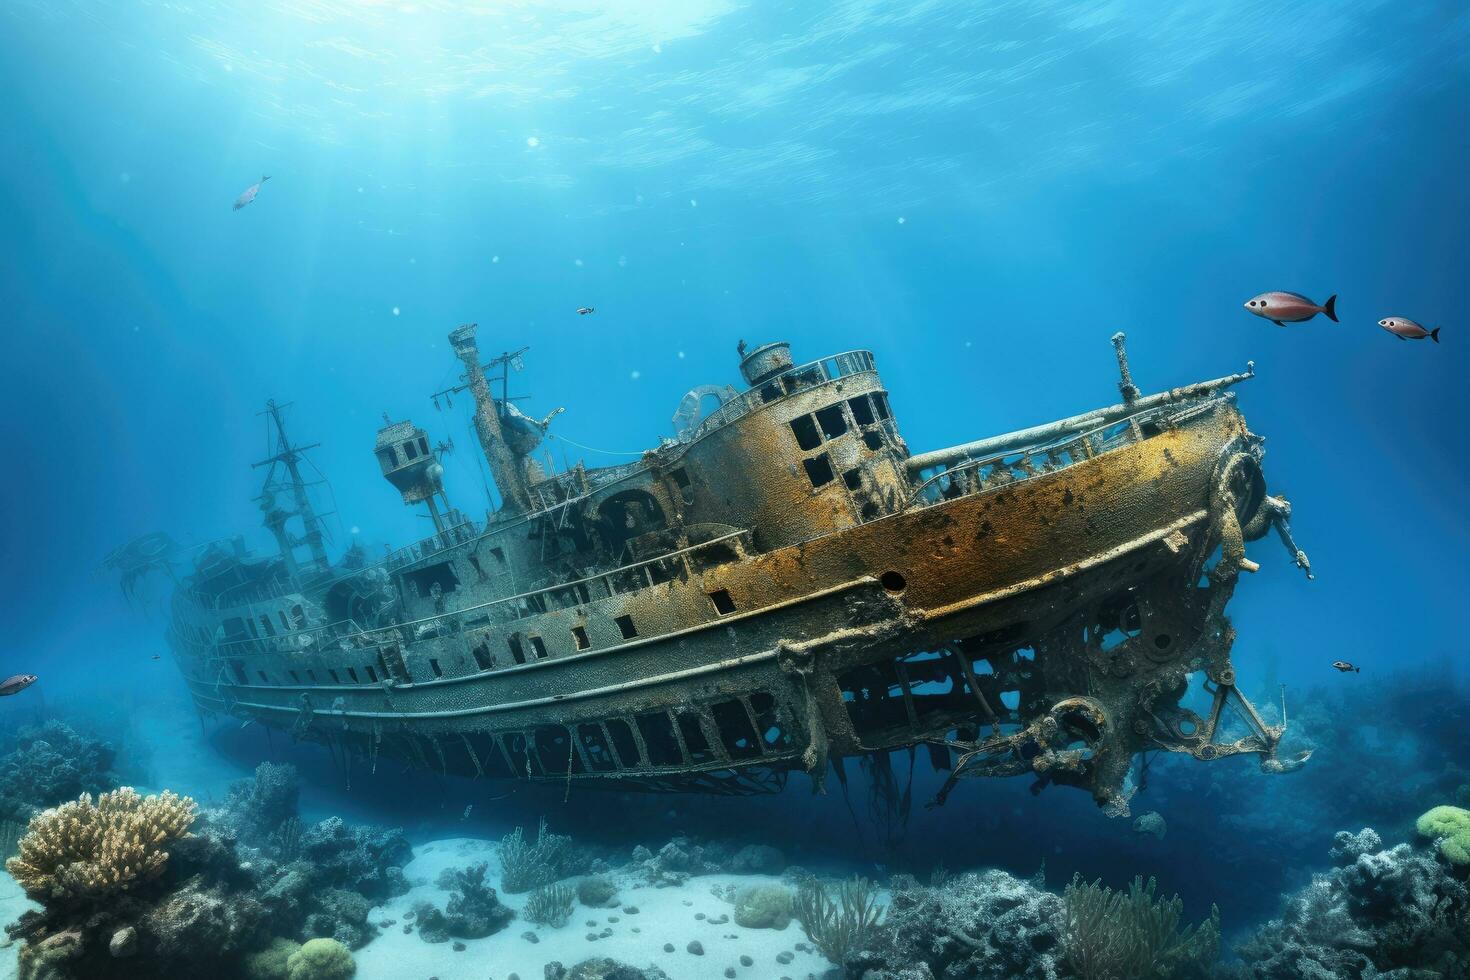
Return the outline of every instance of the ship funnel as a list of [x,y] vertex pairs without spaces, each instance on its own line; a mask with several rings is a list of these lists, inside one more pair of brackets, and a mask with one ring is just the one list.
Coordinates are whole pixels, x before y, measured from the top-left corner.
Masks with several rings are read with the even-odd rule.
[[744,355],[740,367],[743,376],[749,385],[755,386],[793,366],[789,342],[780,341],[755,348]]

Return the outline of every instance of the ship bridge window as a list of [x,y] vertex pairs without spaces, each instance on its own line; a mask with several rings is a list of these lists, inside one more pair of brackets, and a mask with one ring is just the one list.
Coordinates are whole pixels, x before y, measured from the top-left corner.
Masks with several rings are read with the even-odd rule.
[[822,441],[814,419],[808,415],[803,415],[791,420],[790,425],[799,447],[804,451],[809,451],[818,447]]
[[405,573],[404,578],[413,583],[418,590],[418,595],[429,595],[433,585],[439,585],[443,593],[449,593],[457,590],[459,583],[458,577],[455,573],[451,562],[446,561]]
[[882,448],[883,444],[883,439],[881,430],[872,430],[863,432],[863,440],[868,449],[875,452]]
[[388,445],[381,450],[378,455],[385,471],[390,470],[396,467],[398,462],[396,453],[392,445]]
[[479,669],[483,671],[492,669],[495,665],[495,661],[489,652],[488,644],[483,641],[477,645],[473,646],[471,650],[472,655]]
[[269,680],[266,674],[262,671],[257,671],[258,675],[260,678],[262,684],[270,684]]
[[378,678],[377,671],[373,665],[365,665],[364,668],[369,678],[372,683],[378,683]]
[[360,683],[360,680],[356,672],[355,668],[349,666],[345,668],[347,673],[354,684]]
[[429,456],[429,451],[426,437],[422,436],[418,438],[418,447],[421,455]]
[[307,624],[304,610],[301,604],[294,604],[290,611],[293,624],[296,630],[305,629]]
[[403,443],[402,445],[406,460],[414,460],[419,454],[417,449],[412,440]]
[[335,669],[328,668],[328,672],[331,677],[334,684],[340,684],[341,682],[339,675]]
[[491,555],[499,562],[503,565],[507,561],[503,549],[498,546],[493,546],[489,549]]
[[630,615],[623,615],[615,618],[615,622],[619,629],[622,637],[625,639],[631,639],[638,635],[636,627]]
[[808,458],[803,460],[803,465],[811,483],[814,488],[819,488],[833,481],[835,475],[827,454],[823,453],[815,457]]
[[849,399],[848,403],[856,422],[861,426],[869,425],[874,423],[875,417],[870,403],[866,395]]
[[875,410],[879,418],[885,420],[889,419],[891,414],[887,401],[886,396],[883,392],[873,392],[871,396]]
[[846,433],[848,427],[841,403],[818,410],[815,414],[816,419],[826,439],[834,439]]

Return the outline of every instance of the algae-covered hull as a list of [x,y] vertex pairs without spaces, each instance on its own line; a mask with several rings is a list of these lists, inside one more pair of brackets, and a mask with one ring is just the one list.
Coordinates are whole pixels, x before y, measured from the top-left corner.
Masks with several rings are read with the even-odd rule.
[[[953,776],[1023,774],[1088,788],[1100,803],[1126,810],[1125,776],[1138,752],[1183,751],[1202,759],[1251,751],[1271,770],[1297,765],[1274,756],[1282,729],[1265,725],[1235,690],[1224,607],[1247,560],[1242,543],[1275,526],[1305,569],[1285,526],[1288,505],[1264,492],[1260,440],[1249,432],[1228,389],[1246,374],[1143,397],[1133,388],[1118,337],[1123,403],[1050,425],[915,457],[901,438],[870,353],[854,352],[795,367],[782,344],[742,354],[747,389],[695,388],[676,417],[681,432],[630,466],[548,475],[529,461],[531,421],[492,396],[482,364],[469,327],[453,335],[477,407],[476,426],[504,505],[482,523],[467,520],[446,500],[425,430],[392,422],[379,433],[378,463],[408,504],[428,504],[437,534],[374,564],[354,552],[333,565],[311,545],[315,519],[300,483],[284,476],[277,489],[297,504],[266,513],[281,554],[259,560],[219,546],[206,553],[175,595],[171,641],[198,706],[333,744],[375,767],[382,756],[459,775],[741,793],[779,788],[793,769],[821,780],[841,759],[923,744]],[[1205,718],[1179,706],[1189,674],[1200,671],[1215,702]],[[1219,713],[1234,699],[1251,729],[1235,742],[1219,738]],[[300,454],[279,423],[278,452],[267,462],[291,475]],[[701,420],[697,408],[712,397],[719,407]]]

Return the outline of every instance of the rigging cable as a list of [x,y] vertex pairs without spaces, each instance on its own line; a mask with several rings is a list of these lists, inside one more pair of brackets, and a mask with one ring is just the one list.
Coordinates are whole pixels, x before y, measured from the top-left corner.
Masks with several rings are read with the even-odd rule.
[[612,455],[639,457],[652,450],[647,450],[635,452],[613,451],[587,446],[559,434],[547,433],[546,437],[550,439],[558,439],[577,448],[587,451]]

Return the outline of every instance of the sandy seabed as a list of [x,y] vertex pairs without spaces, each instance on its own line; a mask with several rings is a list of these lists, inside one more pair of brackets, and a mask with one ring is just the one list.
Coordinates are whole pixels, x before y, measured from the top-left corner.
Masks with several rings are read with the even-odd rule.
[[[607,957],[638,967],[657,965],[674,980],[724,980],[728,968],[747,980],[820,977],[832,967],[818,952],[797,950],[798,943],[811,947],[795,921],[783,929],[748,929],[735,925],[732,906],[711,892],[712,887],[756,885],[780,881],[770,876],[716,874],[693,877],[683,885],[658,888],[616,870],[606,875],[620,888],[612,908],[590,908],[579,903],[566,925],[556,929],[527,922],[519,913],[529,895],[498,893],[505,904],[517,910],[519,916],[498,933],[482,939],[464,940],[465,950],[455,952],[451,943],[426,944],[416,932],[404,933],[405,915],[417,902],[429,901],[443,909],[449,895],[434,884],[442,869],[488,863],[487,877],[499,884],[500,868],[493,842],[469,837],[434,841],[414,848],[414,859],[404,870],[413,890],[374,908],[368,920],[374,925],[394,919],[373,942],[357,952],[357,980],[505,980],[514,972],[522,980],[542,980],[545,964],[556,960],[569,967],[591,957]],[[703,956],[687,951],[692,940],[703,945]],[[794,955],[791,963],[782,965],[776,957],[785,951]],[[537,935],[537,943],[523,937],[528,931]],[[740,956],[750,957],[751,966],[741,965]],[[608,928],[612,935],[599,937]]]

